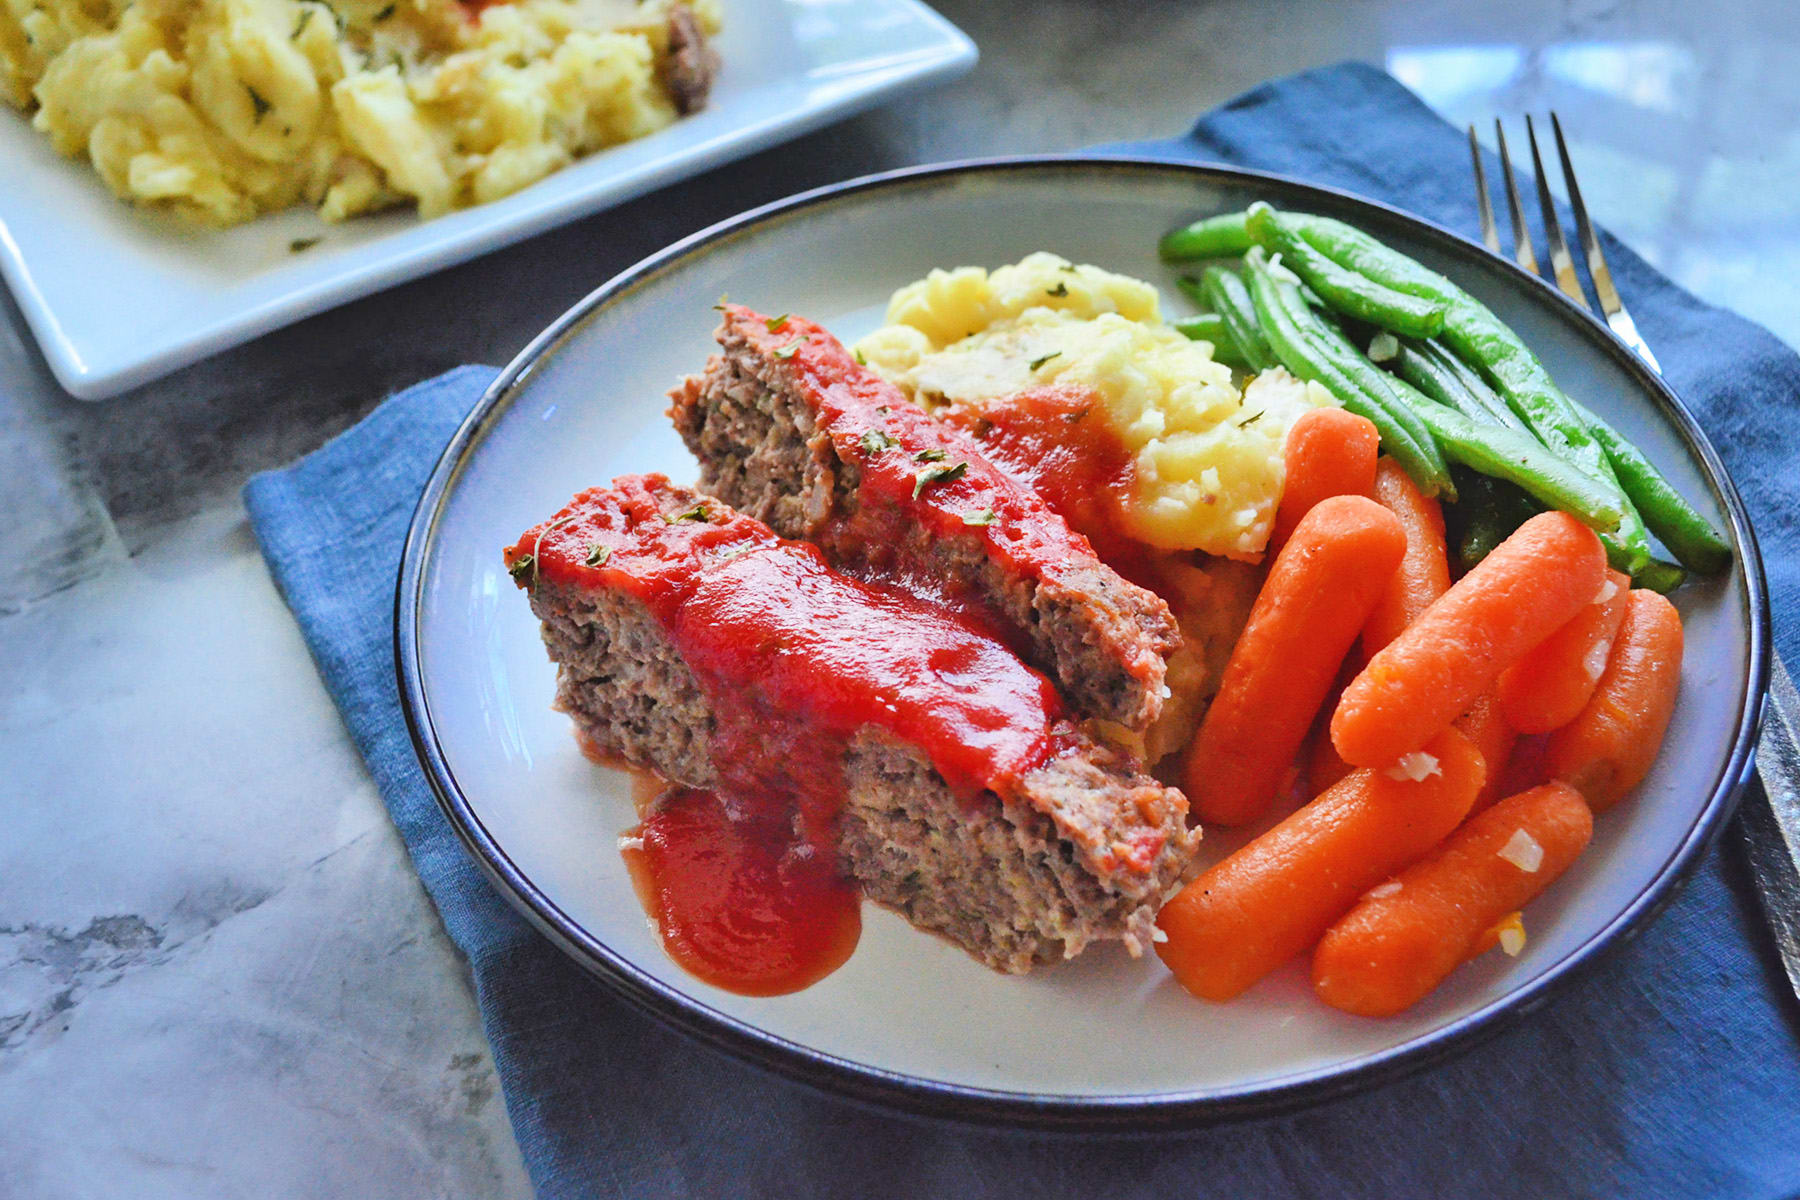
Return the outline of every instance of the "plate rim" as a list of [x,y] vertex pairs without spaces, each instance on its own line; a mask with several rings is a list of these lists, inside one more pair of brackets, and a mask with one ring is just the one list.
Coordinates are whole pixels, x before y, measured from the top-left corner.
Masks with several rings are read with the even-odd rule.
[[[1541,278],[1445,226],[1384,202],[1289,176],[1214,163],[1188,163],[1143,155],[1088,152],[972,158],[880,172],[800,192],[716,223],[664,248],[603,283],[550,324],[500,372],[452,436],[432,470],[409,525],[395,588],[395,670],[406,726],[435,799],[480,869],[522,915],[581,966],[632,1005],[706,1044],[777,1073],[862,1102],[963,1122],[1091,1131],[1201,1126],[1293,1111],[1402,1078],[1458,1055],[1518,1023],[1645,926],[1672,901],[1721,832],[1750,779],[1769,673],[1770,603],[1760,550],[1739,490],[1695,417],[1670,386],[1642,363],[1601,321]],[[1749,683],[1739,704],[1732,745],[1709,795],[1686,834],[1631,902],[1540,977],[1420,1037],[1331,1066],[1233,1086],[1185,1091],[1085,1095],[991,1089],[920,1077],[843,1058],[761,1029],[663,983],[593,936],[538,889],[491,835],[463,793],[437,739],[419,660],[418,621],[438,517],[474,450],[542,363],[589,318],[693,256],[803,210],[863,193],[963,175],[1071,169],[1161,173],[1259,186],[1377,211],[1442,250],[1538,289],[1632,377],[1700,465],[1725,514],[1743,575]]]
[[[393,248],[391,238],[429,227],[436,219],[417,219],[356,249],[345,264],[319,278],[298,278],[267,295],[246,297],[243,305],[129,351],[112,350],[90,332],[73,331],[64,319],[75,304],[49,300],[37,264],[42,255],[28,256],[0,211],[0,276],[32,335],[31,341],[63,392],[83,402],[103,402],[316,315],[449,268],[638,199],[666,187],[796,139],[831,122],[848,119],[880,103],[960,75],[977,64],[979,51],[971,37],[924,0],[893,0],[911,9],[936,40],[921,46],[930,54],[896,72],[877,59],[861,59],[869,77],[853,90],[776,116],[747,119],[702,142],[619,174],[601,175],[575,192],[521,208],[507,218]],[[140,216],[129,202],[115,199],[108,217],[129,220]],[[536,183],[506,197],[449,214],[478,212],[529,193]],[[571,163],[566,171],[599,161],[612,146]]]

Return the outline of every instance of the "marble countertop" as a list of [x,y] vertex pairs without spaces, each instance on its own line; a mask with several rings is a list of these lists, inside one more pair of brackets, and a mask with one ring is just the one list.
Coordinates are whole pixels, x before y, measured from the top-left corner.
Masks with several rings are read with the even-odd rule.
[[1042,0],[1029,6],[943,0],[937,6],[978,40],[983,60],[972,75],[683,185],[680,207],[652,197],[304,322],[104,405],[77,403],[58,392],[9,299],[0,294],[0,507],[14,527],[0,556],[0,795],[0,1191],[9,1197],[514,1196],[529,1195],[461,963],[448,943],[253,545],[237,493],[249,474],[310,451],[396,389],[466,361],[504,362],[540,328],[609,274],[705,222],[820,182],[915,162],[1175,135],[1203,110],[1267,77],[1352,56],[1385,66],[1456,123],[1558,109],[1596,215],[1682,283],[1800,343],[1800,18],[1787,0],[1708,6],[1684,0],[1520,0],[1516,3],[1264,0]]

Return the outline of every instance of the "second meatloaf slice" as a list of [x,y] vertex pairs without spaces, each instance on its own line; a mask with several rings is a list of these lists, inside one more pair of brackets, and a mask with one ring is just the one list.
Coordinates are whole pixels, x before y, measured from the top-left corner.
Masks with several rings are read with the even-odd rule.
[[674,424],[702,466],[701,486],[785,536],[814,542],[834,564],[859,576],[890,579],[987,614],[1033,664],[1048,673],[1079,712],[1141,730],[1156,719],[1165,694],[1165,658],[1180,642],[1175,622],[1162,599],[1116,574],[1033,490],[988,462],[974,438],[938,422],[851,356],[827,330],[794,315],[770,320],[742,306],[727,305],[717,335],[722,351],[671,393]]
[[791,804],[797,834],[831,851],[869,897],[946,936],[988,965],[1010,973],[1074,955],[1093,940],[1121,940],[1136,954],[1146,948],[1163,894],[1177,881],[1199,835],[1186,828],[1184,797],[1140,773],[1130,760],[1091,741],[1063,719],[1054,689],[1001,644],[950,615],[893,589],[864,584],[831,571],[813,546],[787,541],[716,501],[648,475],[586,492],[506,551],[513,577],[526,589],[558,671],[557,699],[592,751],[646,768],[677,784],[719,791],[729,804]]

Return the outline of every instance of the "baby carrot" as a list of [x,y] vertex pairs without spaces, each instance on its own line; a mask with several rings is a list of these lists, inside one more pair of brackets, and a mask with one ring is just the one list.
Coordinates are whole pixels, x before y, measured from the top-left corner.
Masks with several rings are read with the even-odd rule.
[[1436,761],[1430,774],[1417,780],[1378,770],[1359,769],[1268,831],[1207,870],[1165,905],[1157,919],[1168,940],[1156,944],[1157,952],[1185,989],[1206,1000],[1227,1001],[1309,947],[1371,887],[1423,856],[1462,821],[1485,777],[1485,765],[1472,742],[1448,728],[1427,744]]
[[1407,534],[1407,551],[1363,628],[1362,653],[1368,658],[1391,642],[1450,588],[1444,519],[1438,501],[1425,496],[1393,459],[1384,457],[1377,466],[1373,495],[1375,500],[1396,514]]
[[1629,578],[1619,571],[1611,571],[1593,602],[1583,607],[1573,618],[1501,674],[1497,687],[1497,696],[1508,721],[1522,733],[1544,733],[1573,721],[1594,691],[1607,662],[1628,602]]
[[1499,922],[1540,894],[1573,862],[1592,837],[1592,816],[1580,793],[1566,784],[1552,783],[1505,799],[1470,819],[1436,851],[1372,892],[1323,935],[1312,956],[1314,992],[1328,1005],[1359,1016],[1380,1017],[1395,1015],[1429,994],[1461,963],[1483,952],[1492,941],[1484,936]]
[[1683,639],[1680,617],[1670,601],[1653,591],[1633,589],[1606,668],[1591,697],[1575,719],[1551,735],[1546,750],[1549,775],[1578,787],[1596,813],[1606,811],[1645,777],[1658,752],[1671,717],[1679,684]]
[[1472,741],[1490,766],[1488,778],[1475,802],[1476,811],[1484,809],[1500,796],[1510,794],[1502,790],[1503,769],[1511,757],[1519,734],[1506,718],[1494,694],[1490,691],[1479,696],[1465,713],[1455,721],[1455,727]]
[[1395,516],[1365,497],[1337,496],[1322,500],[1305,515],[1273,563],[1189,753],[1184,785],[1194,813],[1203,821],[1234,825],[1256,820],[1273,799],[1367,614],[1404,551],[1405,537]]
[[1591,601],[1605,579],[1605,551],[1595,533],[1574,518],[1558,511],[1531,517],[1375,656],[1345,691],[1331,722],[1332,741],[1345,761],[1356,766],[1387,766],[1418,747],[1462,713],[1512,664]]
[[1307,796],[1316,796],[1339,782],[1354,769],[1340,758],[1330,740],[1328,723],[1344,688],[1360,668],[1357,654],[1348,654],[1341,665],[1318,715],[1309,729],[1304,750],[1303,779]]
[[1285,444],[1285,482],[1268,546],[1275,551],[1285,544],[1302,517],[1320,501],[1334,495],[1369,495],[1375,477],[1379,438],[1377,427],[1365,418],[1338,407],[1319,407],[1303,413],[1290,427]]

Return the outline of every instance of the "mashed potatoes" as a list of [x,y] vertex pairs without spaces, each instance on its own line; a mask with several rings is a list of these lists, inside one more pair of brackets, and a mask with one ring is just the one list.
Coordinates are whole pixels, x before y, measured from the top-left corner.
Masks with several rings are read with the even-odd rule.
[[425,218],[515,192],[591,151],[653,132],[703,101],[713,62],[703,40],[720,26],[718,0],[519,0],[479,9],[444,0],[0,0],[0,97],[27,112],[63,154],[88,157],[112,191],[129,201],[168,208],[206,224],[228,225],[301,202],[316,206],[328,220],[410,201]]
[[1040,252],[991,272],[971,267],[935,272],[893,294],[884,325],[856,346],[869,365],[925,404],[979,401],[1056,384],[1082,386],[1100,399],[1107,422],[1133,460],[1133,488],[1122,518],[1124,532],[1151,547],[1242,557],[1259,554],[1266,544],[1283,483],[1283,445],[1291,422],[1307,408],[1335,402],[1324,389],[1300,383],[1281,371],[1265,373],[1240,393],[1228,368],[1213,360],[1208,343],[1191,341],[1161,321],[1156,289],[1143,282]]

